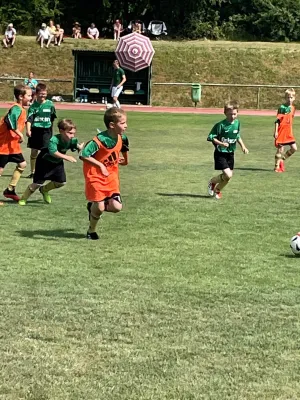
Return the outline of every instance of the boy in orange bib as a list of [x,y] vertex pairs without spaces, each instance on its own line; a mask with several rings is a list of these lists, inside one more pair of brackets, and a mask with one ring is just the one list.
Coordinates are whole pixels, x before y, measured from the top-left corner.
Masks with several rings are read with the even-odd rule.
[[[295,93],[294,89],[287,89],[285,92],[285,103],[280,106],[278,110],[277,117],[275,124],[274,138],[275,140],[275,146],[277,149],[275,156],[275,165],[274,172],[285,172],[284,161],[292,155],[297,151],[297,147],[294,135],[293,136],[292,124],[295,113],[295,108],[293,104],[295,97]],[[284,155],[284,146],[290,146],[290,148]]]
[[[87,239],[95,240],[99,239],[96,229],[97,224],[101,216],[104,211],[115,213],[121,211],[122,207],[119,185],[119,165],[128,165],[128,158],[129,144],[128,139],[124,133],[127,128],[127,117],[123,109],[111,108],[104,113],[104,120],[107,130],[99,133],[89,142],[85,146],[81,153],[80,158],[83,162],[83,170],[85,181],[85,192],[88,202],[87,206],[89,213],[90,224],[86,235]],[[119,157],[122,152],[122,158]]]
[[[5,167],[9,163],[13,163],[17,164],[10,182],[8,186],[3,192],[3,196],[18,202],[19,198],[15,191],[16,186],[26,166],[26,162],[22,153],[21,144],[24,139],[22,132],[25,126],[26,120],[26,111],[24,107],[30,104],[32,97],[32,90],[28,87],[24,85],[19,85],[14,88],[14,94],[16,101],[4,117],[0,121],[0,176],[1,176]],[[4,205],[1,202],[0,205]]]

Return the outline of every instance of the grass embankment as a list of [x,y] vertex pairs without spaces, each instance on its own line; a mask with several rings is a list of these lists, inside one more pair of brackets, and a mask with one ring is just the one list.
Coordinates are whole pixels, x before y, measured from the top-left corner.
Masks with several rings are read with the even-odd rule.
[[[298,72],[298,66],[300,62],[300,44],[264,43],[253,43],[197,41],[174,42],[161,41],[153,43],[156,52],[153,61],[153,83],[166,82],[187,82],[243,84],[268,84],[292,86],[300,85],[300,78]],[[0,75],[7,74],[14,74],[20,76],[27,76],[29,70],[34,70],[37,77],[68,79],[73,79],[74,60],[72,54],[72,48],[78,48],[100,50],[115,50],[116,43],[112,40],[100,40],[96,42],[84,39],[77,41],[67,38],[60,48],[55,47],[40,49],[36,43],[34,37],[18,37],[15,48],[7,50],[0,48]],[[202,107],[221,107],[225,98],[237,98],[243,108],[255,108],[257,103],[257,89],[237,88],[203,87]],[[152,105],[192,106],[189,87],[154,86],[152,93]],[[262,89],[260,96],[260,108],[276,108],[281,100],[283,89]],[[72,84],[68,83],[50,84],[51,93],[66,95],[72,93]],[[11,92],[12,82],[8,84],[0,81],[0,100],[8,100],[12,98]]]

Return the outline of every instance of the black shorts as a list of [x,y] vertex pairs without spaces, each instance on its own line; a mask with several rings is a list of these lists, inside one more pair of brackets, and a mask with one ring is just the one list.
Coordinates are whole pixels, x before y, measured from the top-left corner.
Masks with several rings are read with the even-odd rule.
[[36,165],[33,179],[33,183],[39,184],[43,184],[47,180],[59,183],[63,183],[66,182],[66,175],[63,160],[58,163],[54,163],[43,158],[46,153],[42,152],[37,156]]
[[276,147],[278,148],[286,146],[290,146],[296,143],[295,141],[290,141],[292,142],[284,143],[280,144],[282,143],[278,143]]
[[234,166],[234,153],[232,152],[230,153],[220,152],[216,150],[215,149],[214,156],[215,166],[215,170],[223,170],[228,168],[231,170],[233,170]]
[[32,127],[31,131],[31,135],[28,139],[27,147],[33,149],[40,150],[44,148],[47,148],[50,140],[52,136],[52,128],[38,128]]
[[0,168],[3,168],[7,165],[5,164],[12,163],[19,164],[25,161],[24,157],[22,153],[20,153],[18,154],[2,155],[1,153],[0,158]]

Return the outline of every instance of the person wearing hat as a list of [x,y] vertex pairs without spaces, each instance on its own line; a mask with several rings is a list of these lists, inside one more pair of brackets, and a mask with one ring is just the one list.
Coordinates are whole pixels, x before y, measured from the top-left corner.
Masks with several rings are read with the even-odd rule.
[[4,35],[3,43],[5,48],[8,48],[9,43],[11,47],[13,47],[16,39],[16,31],[14,27],[13,29],[13,24],[11,23],[9,24],[8,25]]
[[40,45],[42,49],[44,46],[44,42],[46,42],[46,48],[48,48],[52,38],[52,36],[50,32],[47,28],[47,26],[44,22],[43,24],[42,22],[41,29],[39,29],[38,34],[36,40],[38,42],[40,42]]
[[73,27],[72,30],[72,37],[76,39],[78,39],[82,37],[81,32],[81,26],[79,22],[75,22]]

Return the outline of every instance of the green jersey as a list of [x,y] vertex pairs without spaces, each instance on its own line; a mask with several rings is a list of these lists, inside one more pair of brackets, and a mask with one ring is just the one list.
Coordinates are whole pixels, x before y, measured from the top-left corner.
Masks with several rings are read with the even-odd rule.
[[123,69],[121,68],[117,68],[119,69],[114,69],[113,74],[113,86],[118,86],[122,80],[124,75],[125,75],[125,73]]
[[74,151],[78,150],[77,145],[78,147],[78,139],[76,138],[71,138],[73,139],[67,141],[63,140],[63,138],[61,134],[57,134],[51,138],[47,149],[46,150],[45,155],[44,153],[43,158],[53,163],[59,163],[63,161],[61,158],[56,158],[58,157],[53,156],[54,153],[59,152],[65,155],[68,150]]
[[292,112],[292,106],[284,104],[282,104],[279,108],[277,114],[284,114],[282,115],[288,114]]
[[40,103],[36,101],[30,106],[28,110],[27,121],[31,123],[32,127],[37,128],[42,128],[46,129],[51,127],[53,122],[56,117],[56,112],[55,107],[52,101],[47,99],[44,103]]
[[240,122],[236,119],[231,123],[225,119],[219,123],[215,124],[208,136],[207,140],[213,142],[214,138],[222,142],[228,143],[230,147],[226,147],[215,145],[216,149],[220,152],[231,153],[236,150],[236,143],[240,138]]
[[[107,149],[111,149],[115,147],[117,143],[118,139],[118,137],[114,138],[109,135],[107,131],[97,133],[97,137],[103,146],[107,148]],[[87,143],[81,153],[82,158],[83,157],[92,157],[99,149],[98,145],[95,141],[91,140],[91,141]],[[122,153],[130,151],[129,150],[129,142],[127,136],[123,134],[122,137],[122,146],[121,151]]]

